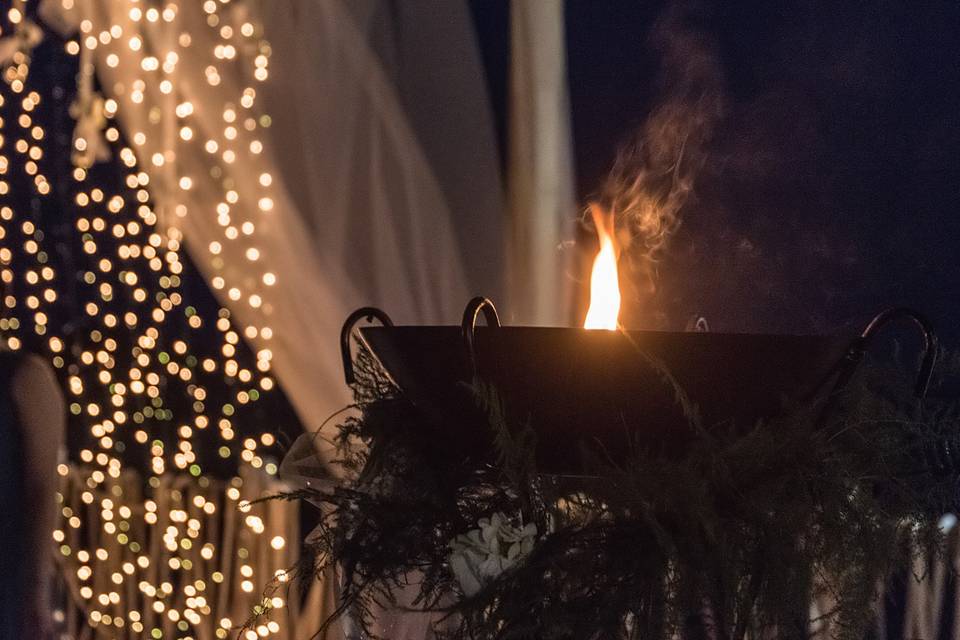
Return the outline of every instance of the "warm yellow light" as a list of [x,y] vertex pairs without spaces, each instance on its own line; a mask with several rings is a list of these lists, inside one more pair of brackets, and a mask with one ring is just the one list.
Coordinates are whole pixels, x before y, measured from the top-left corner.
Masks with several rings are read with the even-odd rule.
[[[183,30],[169,47],[153,50],[125,24],[105,24],[98,18],[79,21],[80,35],[64,44],[69,56],[96,49],[106,67],[121,67],[128,52],[144,52],[129,62],[140,75],[128,85],[104,86],[99,132],[83,130],[73,139],[77,152],[97,152],[103,137],[127,170],[122,177],[127,191],[92,187],[88,166],[73,165],[68,195],[82,210],[74,225],[88,264],[78,273],[89,296],[78,300],[87,317],[89,345],[79,354],[58,334],[49,306],[57,301],[59,292],[41,229],[29,221],[18,222],[10,206],[0,209],[0,279],[8,283],[22,279],[29,288],[23,295],[5,295],[2,300],[10,309],[26,309],[23,327],[15,316],[1,322],[10,349],[22,348],[21,335],[31,329],[44,338],[55,367],[67,371],[71,413],[84,421],[94,441],[79,453],[79,461],[99,468],[83,470],[84,492],[76,498],[59,496],[63,517],[53,537],[80,582],[103,574],[103,584],[79,586],[78,593],[88,604],[89,619],[106,627],[129,627],[134,634],[143,633],[142,610],[128,610],[126,582],[160,603],[150,604],[162,623],[201,625],[201,616],[213,616],[202,579],[184,587],[185,603],[174,600],[175,585],[138,580],[152,564],[147,556],[137,555],[108,569],[102,563],[120,558],[120,551],[80,548],[90,523],[73,509],[96,504],[102,532],[138,555],[143,533],[131,531],[130,518],[142,518],[149,528],[166,521],[181,524],[162,537],[170,553],[200,549],[200,558],[208,561],[219,555],[199,520],[178,509],[158,509],[154,501],[125,495],[117,481],[123,471],[117,434],[133,422],[133,442],[151,454],[147,469],[157,476],[193,465],[198,457],[197,431],[218,425],[221,458],[236,456],[243,440],[243,462],[276,475],[276,465],[257,452],[276,443],[271,433],[245,439],[227,417],[213,417],[202,382],[203,373],[219,372],[247,388],[235,391],[229,414],[276,386],[270,377],[271,350],[258,350],[255,368],[235,354],[241,339],[225,309],[218,317],[206,317],[188,307],[187,320],[192,330],[215,323],[223,334],[223,356],[196,360],[190,340],[169,340],[164,323],[188,303],[182,292],[181,231],[178,219],[167,218],[168,231],[155,232],[159,212],[152,211],[153,180],[185,190],[221,186],[223,201],[214,209],[225,236],[209,247],[213,255],[224,251],[242,235],[251,239],[233,250],[255,263],[266,257],[258,243],[259,216],[275,208],[269,189],[275,179],[261,167],[244,198],[252,211],[238,205],[241,197],[221,166],[211,168],[212,183],[204,174],[159,174],[153,168],[175,169],[181,142],[195,142],[228,165],[261,154],[265,145],[248,134],[270,126],[270,116],[253,110],[257,95],[252,86],[222,102],[177,100],[171,115],[165,98],[157,105],[157,94],[179,95],[175,75],[180,55],[173,49],[191,47],[192,35]],[[0,119],[0,153],[16,152],[33,190],[42,197],[52,192],[41,161],[49,154],[48,137],[36,120],[40,97],[27,80],[29,56],[17,51],[2,79],[9,91],[0,92],[0,105],[12,98],[21,111]],[[206,54],[228,61],[241,56],[240,36],[258,38],[262,28],[249,23],[220,25],[224,0],[201,0],[222,43]],[[166,407],[167,383],[179,378],[190,395],[196,413],[175,426],[176,444],[158,432],[175,414]],[[213,287],[268,313],[271,301],[254,281],[235,284],[213,274]],[[179,0],[165,1],[159,7],[133,7],[122,15],[133,22],[174,22]],[[128,131],[130,147],[122,146],[119,125],[109,121],[137,103],[149,108],[143,131]],[[210,574],[212,583],[235,582],[252,594],[262,586],[251,565],[239,577],[229,579],[217,570]],[[223,135],[214,140],[200,134],[196,113],[223,114]],[[160,570],[192,571],[193,558],[176,556],[158,562]],[[261,41],[253,75],[260,81],[266,80],[270,48]],[[9,264],[20,246],[37,264],[16,276]],[[219,512],[221,505],[199,494],[191,502],[208,517]],[[274,331],[247,324],[242,332],[250,339],[270,340]],[[170,208],[181,219],[188,213],[184,193],[174,191]],[[286,550],[291,542],[271,531],[265,539],[273,550]],[[209,85],[220,85],[219,61],[204,69]],[[19,3],[6,14],[13,23],[27,19]],[[269,533],[261,518],[253,516],[249,525],[255,534]],[[256,628],[260,636],[279,632],[279,625],[272,621]],[[56,472],[72,481],[79,470],[62,464]],[[269,272],[257,276],[265,287],[276,285],[277,275]],[[127,296],[146,306],[117,311]],[[173,142],[164,134],[169,115],[175,116]],[[7,172],[12,159],[0,154],[0,177]],[[133,352],[115,337],[130,333]],[[0,196],[14,188],[0,178]],[[76,0],[54,0],[70,10]],[[160,491],[159,478],[152,477],[149,486]],[[284,607],[283,599],[274,597],[272,607]],[[24,237],[10,237],[20,225]],[[232,486],[233,501],[242,494]]]
[[597,205],[591,205],[591,212],[597,231],[600,244],[600,248],[593,264],[590,283],[590,304],[583,328],[617,330],[621,298],[617,268],[618,251],[616,245],[613,216],[606,212]]

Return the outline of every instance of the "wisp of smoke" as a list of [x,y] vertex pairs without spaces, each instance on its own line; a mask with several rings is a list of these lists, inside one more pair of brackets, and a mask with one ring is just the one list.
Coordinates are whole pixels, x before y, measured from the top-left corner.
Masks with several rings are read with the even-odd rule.
[[660,55],[659,99],[644,124],[620,151],[600,194],[601,205],[615,215],[618,237],[624,251],[632,260],[655,261],[680,223],[680,212],[692,191],[696,175],[705,162],[708,142],[724,108],[722,69],[710,38],[694,26],[696,7],[689,2],[674,2],[666,9],[650,32],[650,45]]

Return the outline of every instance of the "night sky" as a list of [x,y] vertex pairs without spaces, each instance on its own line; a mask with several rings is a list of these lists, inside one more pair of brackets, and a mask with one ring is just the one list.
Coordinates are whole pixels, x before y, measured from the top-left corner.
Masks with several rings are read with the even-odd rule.
[[[960,273],[955,264],[960,241],[960,128],[960,2],[768,2],[754,0],[700,5],[691,12],[693,25],[715,54],[722,73],[726,109],[708,146],[709,157],[698,177],[695,194],[682,209],[683,223],[657,267],[656,290],[630,297],[628,322],[635,327],[681,329],[691,313],[705,314],[715,331],[850,332],[860,327],[876,312],[890,305],[910,305],[930,315],[947,346],[960,344]],[[578,195],[582,204],[597,191],[614,158],[618,146],[638,128],[658,102],[657,83],[660,62],[650,45],[650,31],[669,3],[631,0],[566,0],[568,58]],[[472,4],[487,65],[492,98],[502,125],[504,109],[508,3],[504,0],[475,0]]]

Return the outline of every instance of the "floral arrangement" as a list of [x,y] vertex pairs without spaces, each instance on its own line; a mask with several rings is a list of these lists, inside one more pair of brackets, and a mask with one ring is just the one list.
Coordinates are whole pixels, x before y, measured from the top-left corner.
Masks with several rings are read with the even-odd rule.
[[463,593],[468,597],[476,594],[486,585],[519,562],[531,552],[537,539],[537,528],[535,524],[528,523],[522,527],[511,526],[507,515],[497,512],[490,517],[480,519],[478,528],[456,537],[450,544],[451,553],[448,558],[449,566]]
[[[744,430],[722,427],[699,429],[682,459],[667,459],[637,447],[627,465],[615,466],[586,450],[593,472],[587,477],[547,476],[537,473],[532,430],[512,423],[495,390],[477,380],[473,388],[478,413],[488,425],[499,456],[494,464],[463,465],[435,448],[429,435],[449,420],[414,406],[383,376],[369,352],[358,356],[355,413],[342,422],[339,433],[340,464],[353,479],[324,489],[309,487],[282,497],[308,500],[321,508],[321,523],[309,539],[301,571],[322,574],[335,565],[343,577],[339,607],[324,626],[345,615],[371,638],[378,615],[401,606],[434,614],[437,637],[484,639],[546,639],[807,638],[813,622],[837,639],[861,640],[873,622],[878,584],[918,553],[937,553],[943,542],[936,521],[955,505],[958,472],[943,456],[959,425],[957,403],[929,401],[918,407],[896,373],[868,366],[839,394],[824,394],[770,422]],[[817,621],[810,621],[810,601],[832,602]],[[396,593],[414,588],[416,596],[400,605]]]

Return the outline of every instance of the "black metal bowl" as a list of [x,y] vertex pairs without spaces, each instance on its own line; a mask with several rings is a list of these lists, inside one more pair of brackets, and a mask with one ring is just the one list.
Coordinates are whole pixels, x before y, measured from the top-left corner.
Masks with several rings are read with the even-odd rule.
[[[826,383],[851,344],[849,339],[809,336],[776,336],[697,333],[617,332],[564,328],[480,327],[476,334],[477,374],[497,390],[514,424],[529,423],[539,432],[539,461],[569,470],[579,465],[579,443],[597,444],[618,459],[632,436],[636,444],[672,451],[681,447],[690,433],[690,419],[684,411],[696,410],[704,427],[727,421],[750,427],[760,419],[773,416],[790,400],[795,400]],[[459,327],[396,326],[360,328],[361,336],[395,382],[415,404],[441,411],[449,422],[450,436],[457,438],[457,416],[468,415],[474,400],[464,387],[474,376]]]
[[361,317],[376,317],[389,326],[368,326],[358,329],[361,338],[410,401],[436,415],[438,444],[453,457],[487,457],[491,451],[489,429],[476,417],[476,402],[468,386],[476,375],[496,389],[514,425],[530,424],[538,434],[538,463],[544,472],[575,473],[581,470],[583,444],[621,462],[630,446],[653,448],[670,455],[681,454],[690,437],[693,419],[708,429],[720,425],[747,429],[827,385],[837,385],[855,364],[868,336],[854,339],[828,336],[810,336],[589,330],[576,328],[474,327],[479,311],[486,312],[488,324],[499,325],[491,303],[479,298],[469,305],[462,326],[392,326],[384,313],[368,309],[357,311],[344,328],[345,365],[350,378],[348,343],[352,325]]

